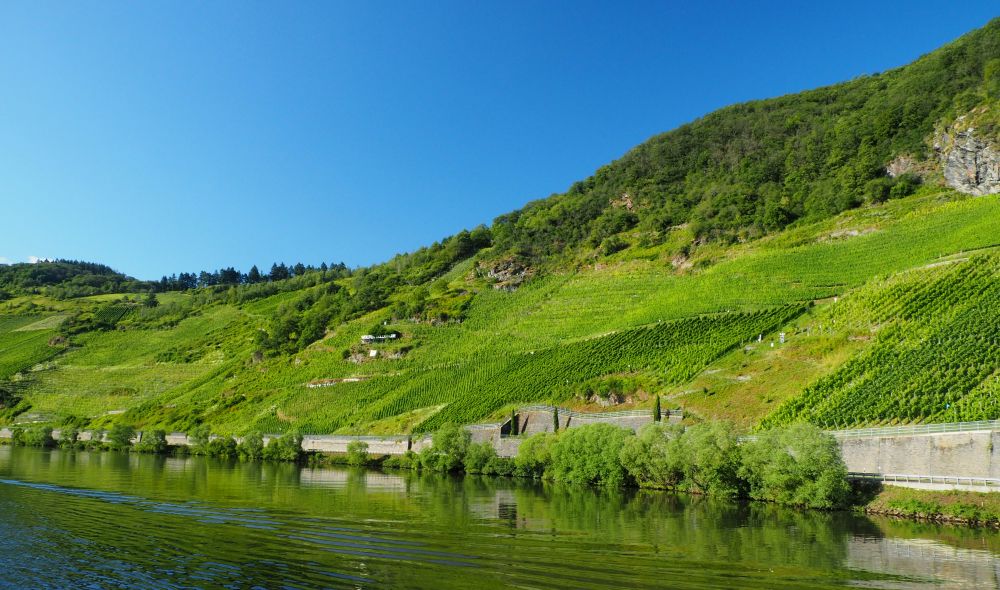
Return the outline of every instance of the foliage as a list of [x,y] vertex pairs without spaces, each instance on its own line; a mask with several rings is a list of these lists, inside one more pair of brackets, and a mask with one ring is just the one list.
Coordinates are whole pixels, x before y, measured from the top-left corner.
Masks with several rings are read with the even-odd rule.
[[496,451],[490,442],[485,441],[480,443],[470,444],[466,452],[463,462],[464,471],[468,473],[485,473],[491,462],[497,459]]
[[542,433],[537,433],[524,440],[520,446],[514,461],[517,474],[522,476],[540,478],[550,466],[552,462],[552,448],[557,438],[556,434]]
[[419,467],[420,463],[420,456],[412,451],[408,449],[404,454],[400,455],[390,456],[380,465],[384,468],[405,469],[413,469]]
[[658,422],[643,426],[636,436],[628,438],[622,448],[619,458],[622,465],[631,478],[641,487],[673,489],[681,485],[685,475],[686,459],[681,438],[685,432],[682,426]]
[[263,451],[263,458],[266,460],[277,461],[296,462],[300,460],[303,454],[302,446],[303,436],[293,430],[276,438],[271,439]]
[[683,462],[684,479],[687,489],[701,493],[720,496],[741,496],[744,486],[739,476],[741,458],[738,437],[733,426],[729,423],[717,421],[694,424],[683,433],[680,446],[684,457]]
[[842,507],[847,501],[849,488],[846,477],[847,471],[835,439],[814,426],[800,423],[784,428],[762,432],[754,439],[743,444],[741,449],[742,463],[738,473],[747,483],[750,498],[784,504],[826,509]]
[[55,260],[32,263],[20,263],[0,266],[0,289],[10,294],[48,293],[59,299],[106,293],[134,292],[148,288],[148,284],[123,275],[104,265],[95,263],[67,260]]
[[420,454],[421,464],[425,468],[444,472],[461,470],[471,442],[471,433],[461,426],[453,424],[445,424],[432,435],[432,445],[422,450]]
[[55,441],[52,436],[53,428],[45,426],[34,426],[24,430],[23,434],[20,438],[20,444],[31,447],[48,448],[56,446]]
[[264,458],[264,443],[262,434],[259,432],[252,432],[245,436],[238,446],[238,453],[241,458],[247,460],[260,460]]
[[135,446],[135,450],[140,453],[161,454],[165,453],[168,448],[166,437],[166,432],[162,430],[143,431],[141,440]]
[[114,425],[107,435],[107,441],[111,448],[117,450],[126,450],[132,447],[132,440],[136,435],[135,429],[129,425],[119,423]]
[[212,437],[211,429],[206,425],[198,425],[188,433],[188,439],[192,452],[196,454],[208,454],[208,445]]
[[941,120],[956,117],[983,100],[996,85],[995,61],[1000,55],[1000,19],[904,67],[797,94],[729,106],[645,142],[585,180],[574,184],[567,192],[538,201],[496,219],[492,228],[496,253],[511,252],[537,262],[583,244],[601,244],[633,228],[662,239],[677,226],[688,222],[698,238],[724,240],[744,239],[779,229],[801,219],[820,219],[863,203],[873,190],[891,192],[896,181],[884,180],[886,164],[900,154],[926,155],[926,139]]
[[215,457],[222,458],[236,458],[239,454],[239,449],[236,440],[231,436],[219,436],[209,441],[205,449],[205,454]]
[[73,426],[63,427],[60,432],[59,446],[67,448],[75,448],[79,442],[79,430]]
[[346,449],[347,453],[347,461],[349,465],[359,466],[367,464],[369,461],[368,445],[366,442],[359,440],[349,442]]
[[619,456],[631,432],[613,425],[602,423],[598,423],[565,430],[557,438],[551,448],[551,466],[545,475],[557,481],[562,481],[617,486],[625,485],[629,480],[629,474],[619,460]]

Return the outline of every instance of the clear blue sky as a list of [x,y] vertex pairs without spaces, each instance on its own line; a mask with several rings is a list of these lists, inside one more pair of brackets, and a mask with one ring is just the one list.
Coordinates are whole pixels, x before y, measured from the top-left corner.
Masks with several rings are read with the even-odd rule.
[[984,23],[1000,12],[995,2],[818,2],[764,3],[636,2],[298,2],[59,2],[6,0],[0,12],[0,262],[55,257],[100,261],[140,278],[233,265],[241,269],[283,262],[369,264],[429,243],[567,187],[646,139],[729,103],[799,91],[902,65]]

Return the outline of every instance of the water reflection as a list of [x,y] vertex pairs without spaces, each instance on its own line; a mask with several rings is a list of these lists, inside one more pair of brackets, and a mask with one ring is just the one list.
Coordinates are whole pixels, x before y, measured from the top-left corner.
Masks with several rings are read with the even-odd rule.
[[738,588],[825,587],[921,588],[934,587],[1000,588],[996,532],[937,530],[910,523],[878,521],[847,513],[800,512],[762,504],[737,504],[709,499],[632,490],[598,490],[503,478],[453,477],[424,473],[307,468],[290,465],[100,453],[0,448],[0,530],[0,587],[132,586],[153,588],[259,586],[420,588],[499,587],[607,588],[612,587]]

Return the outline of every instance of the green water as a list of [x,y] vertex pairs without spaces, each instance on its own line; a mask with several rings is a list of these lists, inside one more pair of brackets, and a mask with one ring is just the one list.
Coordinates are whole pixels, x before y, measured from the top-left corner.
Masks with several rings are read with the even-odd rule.
[[464,477],[229,462],[200,458],[176,458],[0,447],[0,588],[479,588],[815,588],[848,586],[878,588],[1000,588],[1000,540],[996,532],[871,519],[854,515],[794,511],[761,504],[742,505],[666,494],[547,485],[515,479]]

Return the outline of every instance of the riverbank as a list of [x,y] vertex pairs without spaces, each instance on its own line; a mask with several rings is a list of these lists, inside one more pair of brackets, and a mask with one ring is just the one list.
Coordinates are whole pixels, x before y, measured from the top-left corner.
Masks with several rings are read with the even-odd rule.
[[858,508],[859,512],[925,521],[972,526],[983,526],[1000,529],[1000,494],[985,492],[974,492],[954,490],[922,490],[902,487],[884,486],[871,501]]

